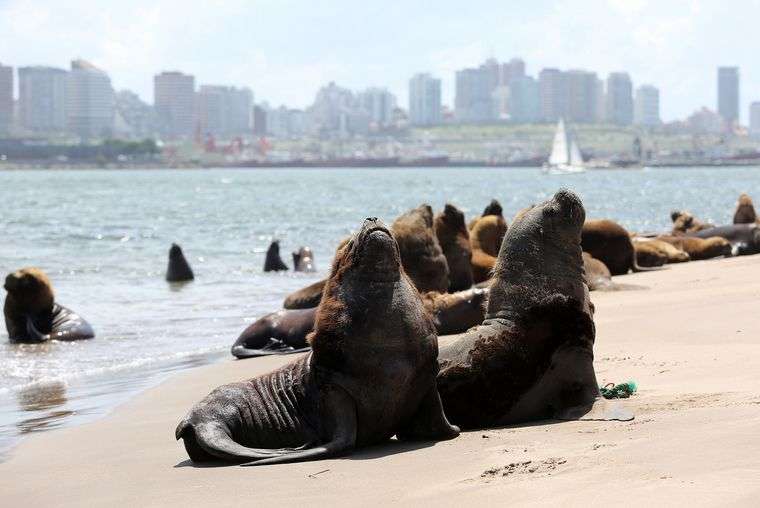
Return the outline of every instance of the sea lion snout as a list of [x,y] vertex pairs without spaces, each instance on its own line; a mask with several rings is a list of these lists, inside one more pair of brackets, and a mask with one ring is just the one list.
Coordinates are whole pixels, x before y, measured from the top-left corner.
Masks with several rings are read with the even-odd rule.
[[582,224],[585,220],[585,212],[580,198],[573,192],[567,189],[561,189],[554,195],[553,200],[559,207],[563,214],[568,215],[573,219],[575,223]]

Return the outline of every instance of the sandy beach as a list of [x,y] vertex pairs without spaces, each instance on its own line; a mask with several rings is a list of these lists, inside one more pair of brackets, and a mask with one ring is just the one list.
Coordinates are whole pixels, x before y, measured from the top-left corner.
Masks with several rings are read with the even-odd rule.
[[400,444],[396,441],[333,460],[251,468],[233,466],[194,467],[173,434],[177,422],[196,401],[220,384],[258,375],[294,358],[289,356],[225,362],[183,372],[125,404],[98,422],[27,437],[0,466],[0,490],[4,506],[138,506],[337,505],[346,506],[387,504],[455,506],[466,504],[550,504],[635,506],[644,503],[706,505],[756,505],[760,490],[760,395],[757,386],[760,370],[760,256],[670,265],[664,270],[615,278],[628,290],[591,293],[596,309],[597,337],[594,360],[600,383],[636,380],[640,392],[623,403],[637,414],[632,422],[582,422],[544,423],[510,428],[465,432],[455,440],[439,443]]

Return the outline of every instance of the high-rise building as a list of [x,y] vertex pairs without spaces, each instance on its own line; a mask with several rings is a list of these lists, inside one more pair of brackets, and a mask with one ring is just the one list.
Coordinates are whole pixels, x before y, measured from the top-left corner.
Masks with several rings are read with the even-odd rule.
[[441,123],[441,80],[433,78],[430,74],[424,73],[422,74],[417,74],[410,79],[409,86],[409,115],[411,124],[420,126],[431,125],[435,125]]
[[268,107],[265,103],[261,105],[255,105],[253,108],[253,131],[255,135],[260,136],[264,136],[268,134],[267,125],[267,113]]
[[19,122],[22,127],[35,132],[54,133],[64,132],[66,125],[66,92],[68,72],[62,69],[38,66],[32,67],[22,67],[18,68],[19,94]]
[[136,139],[144,139],[153,136],[157,130],[157,122],[155,109],[145,102],[141,100],[137,94],[128,90],[122,90],[115,94],[115,132],[121,136]]
[[567,109],[567,90],[564,73],[555,68],[545,68],[540,71],[539,76],[540,108],[540,116],[541,120],[551,122],[556,121],[560,118],[565,116]]
[[114,123],[114,94],[110,78],[107,73],[88,62],[80,59],[71,62],[71,70],[67,76],[66,99],[67,130],[83,139],[111,136]]
[[750,122],[750,135],[760,138],[760,102],[752,102],[750,106],[749,112]]
[[482,123],[496,119],[496,109],[493,103],[493,93],[498,83],[499,66],[492,60],[477,68],[462,69],[456,72],[455,117],[459,122],[470,123]]
[[250,131],[252,124],[251,114],[253,101],[253,94],[249,88],[239,88],[227,86],[202,85],[197,96],[199,126],[202,133],[218,136],[233,136],[245,134]]
[[513,79],[525,77],[525,65],[524,61],[518,58],[513,58],[508,62],[502,63],[500,67],[499,81],[498,84],[502,86],[508,86]]
[[510,121],[517,123],[527,123],[539,121],[541,113],[539,84],[534,78],[527,76],[519,76],[511,79],[508,86],[509,95],[508,100],[508,113]]
[[597,83],[598,79],[596,73],[582,70],[570,70],[563,73],[564,75],[563,84],[565,88],[566,98],[565,118],[570,121],[578,123],[592,123],[596,121],[598,100],[597,93]]
[[728,129],[739,121],[739,71],[738,67],[718,67],[718,113],[723,119]]
[[[310,109],[312,125],[317,133],[326,134],[335,133],[346,134],[351,132],[349,124],[349,116],[355,108],[355,98],[352,92],[335,84],[334,82],[330,82],[327,86],[324,86],[318,91],[313,104]],[[358,119],[355,119],[354,126],[358,124]]]
[[14,86],[14,76],[13,67],[9,66],[5,66],[0,63],[0,134],[4,134],[10,131],[13,122],[14,100],[13,96]]
[[361,108],[362,108],[369,114],[370,120],[374,125],[379,127],[392,125],[393,117],[393,111],[396,106],[396,97],[385,88],[369,88],[357,95],[357,99]]
[[181,137],[194,135],[195,129],[195,80],[194,76],[175,71],[161,73],[154,77],[154,107],[156,111],[160,132],[167,137]]
[[632,83],[629,75],[625,72],[617,72],[609,74],[607,81],[606,102],[606,118],[607,122],[619,125],[630,125],[633,121],[633,102]]
[[636,89],[634,108],[634,124],[648,127],[655,126],[660,124],[659,101],[659,90],[655,87],[651,85],[642,85]]

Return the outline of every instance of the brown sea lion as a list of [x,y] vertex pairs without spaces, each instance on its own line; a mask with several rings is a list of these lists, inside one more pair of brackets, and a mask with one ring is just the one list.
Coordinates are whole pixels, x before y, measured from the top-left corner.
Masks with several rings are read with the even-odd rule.
[[264,272],[277,271],[283,271],[288,270],[288,268],[281,258],[280,253],[279,240],[273,240],[269,246],[266,255],[264,267]]
[[317,271],[314,262],[314,256],[310,247],[302,246],[299,250],[292,253],[294,267],[294,271],[303,272],[312,272]]
[[470,288],[473,284],[473,278],[471,261],[472,255],[468,231],[465,224],[464,215],[459,209],[447,202],[442,213],[436,215],[434,222],[434,231],[448,264],[450,284],[448,290],[454,292]]
[[462,428],[480,428],[548,418],[631,419],[632,415],[625,411],[599,415],[598,410],[611,407],[601,398],[593,367],[593,349],[595,330],[587,287],[584,282],[580,238],[585,212],[579,198],[568,190],[559,190],[552,199],[533,208],[513,222],[504,239],[495,268],[485,322],[465,333],[440,339],[438,387],[447,416]]
[[604,263],[613,275],[622,275],[627,273],[631,270],[636,271],[643,271],[649,268],[638,265],[633,244],[630,235],[622,226],[611,220],[603,219],[599,220],[588,220],[583,224],[581,242],[583,250]]
[[667,255],[661,250],[647,242],[633,242],[637,265],[643,267],[660,267],[667,263],[668,259]]
[[[653,238],[633,236],[632,239],[637,256],[637,262],[642,266],[661,266],[659,262],[664,255],[664,263],[680,263],[689,261],[690,257],[688,253],[670,243]],[[646,257],[654,258],[655,265],[651,260],[645,259]]]
[[449,270],[447,262],[433,229],[433,215],[431,207],[426,203],[399,216],[392,225],[392,229],[399,246],[403,266],[405,271],[420,292],[435,291],[443,293],[449,289]]
[[749,195],[742,193],[739,197],[733,219],[733,224],[745,224],[758,223],[758,217],[754,208],[753,202]]
[[584,276],[584,280],[590,291],[601,290],[610,290],[615,288],[611,278],[611,273],[604,263],[583,251]]
[[672,235],[681,235],[689,233],[693,233],[714,227],[712,224],[702,222],[696,219],[690,212],[675,210],[671,212],[671,219],[673,223]]
[[508,227],[506,222],[503,217],[495,215],[488,215],[477,220],[470,232],[470,240],[472,251],[472,264],[473,278],[476,284],[487,280],[491,277],[491,272],[496,262],[496,258],[503,239],[507,231]]
[[89,323],[73,311],[56,303],[51,282],[42,270],[35,268],[24,268],[6,276],[4,287],[7,292],[4,307],[4,316],[9,339],[14,342],[42,342],[52,340],[68,341],[94,338],[94,333]]
[[480,216],[474,218],[467,224],[468,230],[471,230],[479,218],[491,215],[495,215],[503,218],[503,209],[501,205],[498,200],[492,199],[490,203],[486,206],[483,212]]
[[175,243],[173,243],[169,252],[169,259],[165,278],[169,282],[185,282],[194,280],[194,274],[182,251],[181,247]]
[[439,440],[453,438],[460,432],[446,420],[436,386],[437,362],[437,343],[433,321],[425,311],[418,292],[403,270],[398,246],[391,233],[381,222],[373,218],[366,220],[354,240],[341,250],[333,265],[317,314],[315,331],[308,337],[313,349],[311,353],[269,374],[218,388],[199,403],[182,419],[176,430],[176,439],[182,438],[192,461],[222,460],[238,462],[252,461],[253,465],[321,459],[347,452],[354,448],[384,442],[394,435],[401,439]]
[[485,306],[490,289],[474,287],[470,289],[453,293],[444,294],[433,292],[429,292],[422,295],[424,305],[426,309],[433,317],[437,332],[441,335],[460,333],[482,322],[485,315]]
[[700,238],[721,237],[730,242],[732,247],[732,255],[748,255],[760,253],[760,227],[756,224],[731,224],[733,225],[718,226],[686,235]]
[[682,250],[688,254],[691,260],[702,260],[725,256],[731,256],[732,251],[730,242],[721,237],[713,237],[705,239],[687,236],[662,235],[657,237],[658,240],[668,243]]

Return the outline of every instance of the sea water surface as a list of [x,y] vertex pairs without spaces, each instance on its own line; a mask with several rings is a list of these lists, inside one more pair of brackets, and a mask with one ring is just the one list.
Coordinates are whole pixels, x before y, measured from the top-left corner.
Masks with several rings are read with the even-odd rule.
[[[501,200],[507,218],[526,206],[546,199],[562,186],[579,193],[591,218],[613,218],[634,232],[669,230],[671,209],[687,208],[701,219],[718,224],[730,223],[737,196],[743,191],[760,196],[760,168],[697,168],[591,171],[577,175],[548,176],[535,169],[470,168],[364,169],[182,170],[96,170],[0,171],[0,273],[4,274],[29,265],[44,269],[53,280],[57,301],[77,311],[93,325],[97,335],[94,340],[68,343],[58,342],[36,345],[9,344],[4,326],[0,331],[0,452],[6,450],[22,434],[78,423],[102,415],[119,403],[174,371],[228,358],[230,345],[251,321],[280,307],[285,295],[326,275],[337,242],[359,228],[365,216],[378,216],[389,224],[402,212],[427,202],[438,212],[447,201],[461,207],[468,219],[479,214],[492,197]],[[290,252],[305,244],[315,250],[317,274],[262,273],[265,251],[273,238],[280,239],[283,258],[292,267]],[[180,286],[163,281],[170,243],[180,243],[196,275],[196,281]]]

